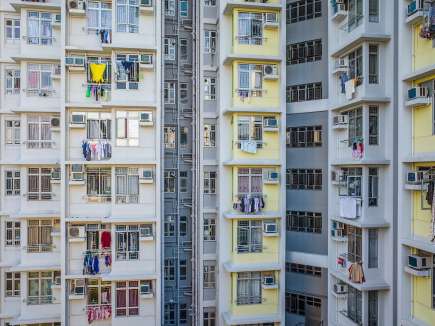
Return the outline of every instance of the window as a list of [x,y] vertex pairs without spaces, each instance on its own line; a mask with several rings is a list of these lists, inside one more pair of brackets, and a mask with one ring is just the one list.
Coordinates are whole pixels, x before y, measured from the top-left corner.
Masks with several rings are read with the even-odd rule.
[[361,292],[354,288],[350,286],[348,286],[347,303],[347,317],[359,325],[362,325],[362,292]]
[[116,225],[116,260],[139,260],[139,225]]
[[175,104],[176,96],[176,83],[174,82],[165,82],[164,85],[164,104]]
[[174,216],[168,215],[169,216],[165,216],[164,227],[164,236],[166,237],[170,237],[175,236],[175,220]]
[[238,119],[238,138],[237,138],[239,149],[241,146],[241,141],[255,141],[257,144],[257,148],[262,148],[263,144],[262,139],[263,141],[263,117],[259,116],[240,116]]
[[116,146],[139,146],[139,128],[140,112],[136,111],[116,111]]
[[347,113],[349,122],[348,123],[348,145],[350,146],[355,142],[362,139],[363,129],[363,118],[362,109],[363,108],[360,107],[356,108],[346,112]]
[[216,6],[216,0],[204,0],[204,6]]
[[287,45],[287,65],[293,65],[303,63],[318,61],[322,59],[322,42],[319,38],[319,40],[313,40],[297,43]]
[[165,127],[163,128],[164,138],[164,142],[165,148],[172,149],[176,148],[176,127]]
[[254,253],[263,251],[263,226],[261,220],[238,220],[237,237],[237,253]]
[[287,4],[287,23],[294,23],[311,19],[321,17],[321,0],[302,0],[296,1]]
[[293,314],[297,314],[302,316],[306,316],[308,311],[313,309],[318,310],[320,314],[321,306],[321,299],[317,297],[287,292],[286,295],[286,311]]
[[377,106],[369,106],[369,145],[379,145],[379,110]]
[[6,94],[20,94],[20,89],[21,91],[20,84],[20,78],[21,80],[20,74],[20,70],[18,69],[8,69],[5,71],[6,79],[6,88],[5,90]]
[[213,54],[216,52],[217,32],[215,31],[209,30],[205,30],[207,31],[204,31],[205,42],[204,43],[204,52]]
[[139,87],[139,55],[135,54],[117,54],[116,59],[117,72],[116,77],[116,89],[122,89],[137,90]]
[[[287,263],[286,264],[286,270],[294,273],[296,273],[308,275],[317,277],[321,277],[322,273],[322,271],[321,267],[311,266],[312,265],[307,265],[292,263],[291,264]],[[289,264],[290,265],[288,269],[288,270],[287,269],[287,264]]]
[[173,38],[165,38],[164,41],[164,60],[171,60],[171,61],[175,60],[176,56],[176,40]]
[[5,281],[6,285],[5,286],[5,296],[7,297],[20,296],[20,290],[21,288],[20,283],[21,273],[19,272],[7,272],[5,276]]
[[184,104],[188,103],[189,87],[188,83],[180,83],[179,86],[179,96],[180,102]]
[[207,77],[205,78],[204,79],[204,100],[216,100],[216,78]]
[[216,125],[212,124],[204,124],[204,147],[215,147],[216,145]]
[[180,303],[179,306],[179,320],[180,324],[186,324],[188,320],[188,311],[187,304],[184,304]]
[[188,127],[180,127],[180,146],[185,147],[186,147],[188,143],[188,139],[189,131]]
[[205,218],[203,222],[203,240],[206,241],[216,241],[216,219],[214,218]]
[[46,271],[42,272],[28,272],[27,276],[28,280],[28,288],[27,305],[34,305],[51,304],[53,300],[52,291],[52,286],[55,274],[57,275],[59,272]]
[[262,13],[254,13],[240,12],[238,16],[238,35],[237,37],[239,44],[246,44],[263,45],[263,18]]
[[179,43],[180,45],[180,59],[184,61],[187,61],[188,59],[188,51],[189,47],[188,46],[188,40],[186,39],[180,39]]
[[378,50],[379,50],[378,45],[374,45],[373,44],[369,45],[369,84],[378,84],[379,80],[378,75],[379,77],[379,64],[378,59],[379,61]]
[[348,0],[348,16],[347,31],[350,32],[354,29],[359,26],[363,19],[363,1],[361,0]]
[[111,281],[104,281],[97,279],[92,278],[88,278],[86,284],[87,304],[88,306],[107,305],[111,305],[111,295],[112,291],[111,286]]
[[164,324],[167,325],[174,325],[175,323],[176,312],[175,305],[174,303],[168,303],[164,305]]
[[92,198],[99,197],[107,201],[111,201],[111,168],[89,168],[89,166],[86,170],[87,190],[87,197]]
[[37,45],[51,45],[53,41],[52,30],[52,14],[48,12],[29,11],[27,18],[27,43]]
[[179,276],[180,280],[186,280],[187,278],[187,260],[183,259],[182,258],[179,262]]
[[53,238],[51,234],[53,230],[53,220],[48,219],[46,220],[29,220],[27,223],[27,252],[48,252],[52,251]]
[[20,19],[6,19],[5,22],[5,31],[6,41],[8,42],[19,41],[20,39]]
[[116,305],[115,316],[135,316],[139,315],[139,281],[124,281],[120,282],[116,282]]
[[139,202],[139,168],[115,167],[116,189],[116,204],[124,204],[133,203],[135,204]]
[[168,170],[164,171],[164,192],[167,193],[174,193],[176,188],[176,172],[172,170]]
[[20,222],[6,221],[5,224],[5,245],[8,246],[20,246],[21,240],[20,242],[21,234],[21,226]]
[[203,187],[204,185],[203,193],[206,194],[215,194],[216,192],[216,172],[206,171],[204,172]]
[[291,189],[306,190],[322,190],[322,169],[287,169],[287,187]]
[[369,236],[368,245],[368,268],[377,268],[378,266],[378,230],[376,229],[369,229],[368,232],[368,238]]
[[179,173],[180,183],[179,181],[180,192],[182,193],[186,193],[188,190],[188,172],[186,171],[180,171]]
[[184,18],[188,17],[189,9],[189,5],[188,1],[184,0],[180,0],[179,5],[179,13],[180,17]]
[[256,97],[261,97],[263,94],[263,66],[255,64],[238,64],[238,95],[242,97],[247,97],[251,96]]
[[261,168],[238,168],[238,195],[249,194],[262,194],[263,190],[263,172]]
[[378,204],[378,193],[379,173],[379,169],[377,168],[369,168],[368,183],[368,206],[377,206]]
[[379,21],[379,0],[369,0],[369,22],[378,23]]
[[35,116],[33,115],[28,117],[27,121],[28,125],[28,136],[27,134],[28,139],[26,143],[28,149],[35,149],[39,148],[44,149],[52,147],[51,118],[50,116]]
[[320,234],[322,231],[322,214],[317,212],[295,211],[287,212],[287,231],[301,232],[312,233],[316,233]]
[[51,168],[28,168],[28,189],[27,200],[48,200],[52,199],[51,186]]
[[20,194],[20,188],[21,184],[20,177],[20,171],[18,170],[8,170],[6,171],[5,172],[5,195],[8,196],[19,196]]
[[184,237],[187,236],[188,218],[187,216],[180,216],[179,219],[179,233],[180,237]]
[[96,31],[105,30],[112,30],[112,8],[110,2],[102,1],[88,1],[86,5],[87,15],[87,22],[88,30]]
[[361,228],[359,228],[352,226],[348,225],[347,227],[348,233],[348,257],[349,261],[353,263],[357,262],[361,262],[362,252],[362,232]]
[[341,170],[343,177],[345,181],[345,187],[340,187],[339,194],[345,196],[358,197],[362,197],[362,168],[342,168]]
[[239,305],[256,304],[260,304],[262,301],[261,272],[243,272],[237,274],[237,299],[236,303]]
[[359,48],[355,50],[348,55],[349,69],[349,78],[352,79],[357,79],[357,81],[356,85],[358,86],[360,83],[362,79],[363,73],[363,52],[362,47],[359,47]]
[[108,112],[87,112],[86,115],[86,122],[87,140],[107,139],[105,140],[111,139],[111,119],[112,115]]
[[205,260],[203,264],[203,285],[204,289],[215,289],[216,287],[216,262],[214,261],[209,261]]
[[175,279],[175,260],[172,258],[166,258],[164,261],[164,279],[167,281],[174,281]]
[[20,120],[5,120],[5,143],[8,144],[20,144],[21,135],[20,134]]
[[203,315],[203,326],[215,326],[216,320],[216,311],[211,308],[204,308]]
[[37,96],[48,96],[53,93],[52,86],[52,73],[54,69],[52,64],[28,64],[27,69],[27,87],[26,91],[28,95]]
[[314,100],[318,100],[322,99],[322,82],[317,83],[301,84],[302,85],[287,86],[287,93],[286,95],[288,103],[297,102],[309,101]]
[[175,11],[176,9],[175,4],[175,0],[165,0],[164,3],[164,5],[165,15],[170,16],[175,16]]
[[318,147],[322,146],[322,126],[305,126],[301,127],[287,127],[287,146],[295,148],[308,147]]
[[139,0],[117,0],[117,32],[139,33]]

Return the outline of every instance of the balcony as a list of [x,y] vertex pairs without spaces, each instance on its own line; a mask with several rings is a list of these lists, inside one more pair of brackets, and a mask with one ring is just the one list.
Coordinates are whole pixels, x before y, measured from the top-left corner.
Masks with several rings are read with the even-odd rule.
[[339,23],[344,20],[347,16],[348,13],[347,12],[345,4],[342,2],[337,2],[336,0],[332,0],[334,1],[331,1],[332,9],[332,18],[331,18],[334,22]]
[[413,87],[408,90],[408,96],[405,105],[408,108],[416,108],[418,107],[430,105],[432,101],[432,97],[430,95],[428,88],[424,87]]
[[235,8],[249,9],[270,10],[281,10],[282,6],[280,0],[225,0],[224,3],[224,9],[223,11],[224,15],[231,15]]
[[410,25],[413,25],[423,21],[424,15],[424,0],[413,0],[407,5],[406,18],[406,23]]
[[51,10],[59,10],[60,12],[61,6],[60,1],[56,0],[10,0],[10,4],[14,9],[18,11],[22,9],[30,9]]
[[[389,160],[385,159],[385,146],[381,145],[382,144],[376,145],[369,144],[365,138],[361,137],[353,137],[350,139],[345,136],[337,136],[335,141],[336,145],[336,151],[332,158],[333,165],[348,165],[369,164],[386,165],[391,164]],[[346,131],[348,129],[342,129],[340,132]]]

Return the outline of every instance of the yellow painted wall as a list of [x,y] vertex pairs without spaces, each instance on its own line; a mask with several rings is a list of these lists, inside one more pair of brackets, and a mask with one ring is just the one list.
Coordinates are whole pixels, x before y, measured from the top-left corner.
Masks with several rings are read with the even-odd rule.
[[233,14],[233,50],[234,54],[269,55],[274,56],[278,56],[280,51],[280,27],[273,28],[267,27],[263,29],[263,44],[259,45],[253,45],[239,44],[237,37],[238,35],[238,18],[240,12],[255,13],[260,13],[271,12],[257,9],[234,9]]
[[426,66],[435,64],[435,48],[432,47],[432,40],[425,39],[419,36],[420,28],[421,30],[421,25],[416,25],[412,28],[414,28],[413,38],[414,48],[414,63],[413,61],[414,70],[418,70]]
[[[279,205],[280,191],[280,187],[279,183],[277,184],[263,184],[263,194],[265,197],[265,207],[264,211],[278,211],[280,207]],[[238,167],[233,167],[233,197],[237,196],[238,184],[238,169],[242,167],[242,166]],[[267,168],[266,166],[262,168]]]
[[[419,237],[423,237],[428,239],[431,232],[431,209],[422,209],[425,208],[429,208],[425,200],[425,193],[422,194],[421,191],[413,191],[412,195],[413,197],[413,209],[412,230],[412,234]],[[435,166],[435,161],[434,163],[416,164],[411,168],[417,171],[419,167],[430,166]],[[423,203],[422,201],[422,195],[423,196]],[[422,207],[422,202],[424,205]]]
[[412,308],[413,312],[413,317],[421,321],[425,322],[429,325],[434,325],[435,317],[435,310],[431,306],[432,299],[431,298],[432,292],[431,277],[416,277],[414,276],[412,280],[413,288],[413,304]]
[[[232,273],[231,276],[232,287],[231,304],[231,311],[234,316],[253,316],[263,314],[273,314],[278,312],[279,300],[279,284],[278,288],[274,289],[262,289],[262,304],[242,305],[236,305],[237,293],[237,273]],[[279,280],[279,272],[275,272],[275,280]]]
[[233,247],[232,260],[233,263],[242,264],[251,263],[255,264],[266,263],[279,263],[279,256],[280,236],[263,236],[263,251],[258,253],[237,253],[237,230],[238,220],[232,220],[232,240]]
[[[256,153],[247,153],[240,150],[237,143],[233,143],[233,159],[255,159],[280,160],[280,130],[276,131],[263,131],[263,141],[264,143],[263,148],[258,148]],[[279,121],[281,116],[274,114],[260,114],[251,112],[253,113],[234,113],[232,116],[233,140],[237,140],[238,132],[238,118],[241,116],[256,116],[275,117]]]
[[[238,60],[235,60],[232,67],[233,71],[233,106],[237,107],[241,107],[278,108],[280,105],[280,78],[273,80],[264,80],[262,85],[264,92],[261,97],[251,97],[243,98],[239,97],[237,91],[239,83],[238,80],[238,64],[267,64],[267,62],[256,61],[252,60],[246,60],[242,61]],[[280,71],[279,64],[275,62],[278,66],[278,71]]]

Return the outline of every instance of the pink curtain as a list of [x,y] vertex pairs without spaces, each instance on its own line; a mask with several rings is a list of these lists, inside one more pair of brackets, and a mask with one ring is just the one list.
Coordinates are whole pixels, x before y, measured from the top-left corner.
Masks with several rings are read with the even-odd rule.
[[117,289],[116,292],[116,315],[119,316],[125,316],[126,314],[126,289]]

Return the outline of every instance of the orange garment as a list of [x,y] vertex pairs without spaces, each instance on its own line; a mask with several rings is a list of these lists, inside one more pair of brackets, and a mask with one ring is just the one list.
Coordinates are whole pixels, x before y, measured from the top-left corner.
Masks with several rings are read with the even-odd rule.
[[352,282],[357,283],[364,283],[365,281],[364,270],[363,272],[362,264],[360,263],[352,263],[348,270],[349,272],[349,278]]

